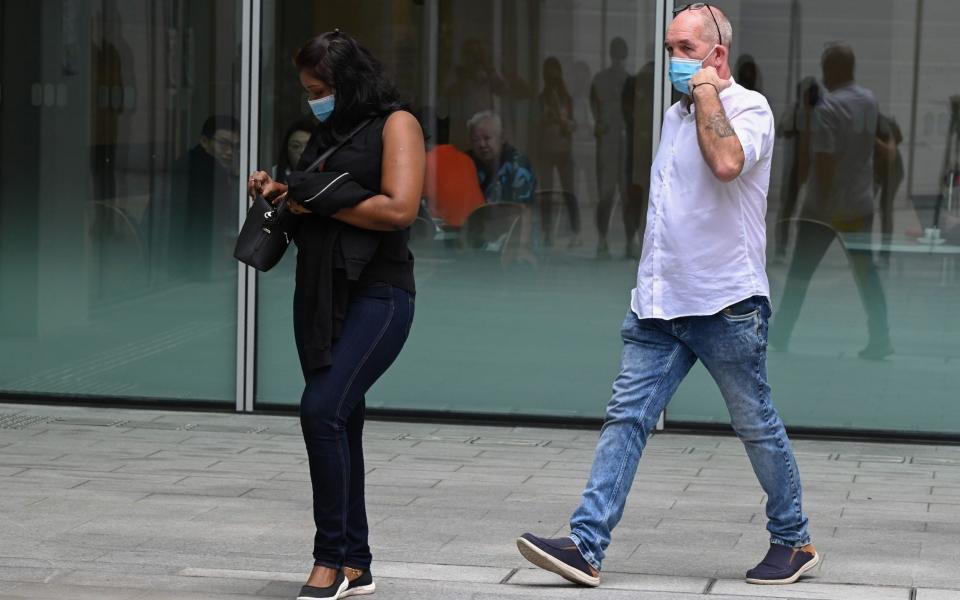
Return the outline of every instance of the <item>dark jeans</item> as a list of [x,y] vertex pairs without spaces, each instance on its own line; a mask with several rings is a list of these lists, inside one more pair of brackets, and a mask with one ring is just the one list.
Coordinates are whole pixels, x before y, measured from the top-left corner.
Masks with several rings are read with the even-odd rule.
[[[340,337],[332,347],[333,365],[304,373],[306,384],[300,407],[301,425],[306,445],[312,486],[316,532],[314,546],[314,564],[336,569],[347,566],[365,570],[369,568],[372,558],[369,546],[364,494],[364,467],[362,441],[365,407],[365,394],[397,357],[408,336],[414,313],[414,297],[406,291],[387,285],[378,285],[358,291],[351,300]],[[294,300],[294,329],[301,360],[305,325],[301,311],[302,297],[298,290]]]

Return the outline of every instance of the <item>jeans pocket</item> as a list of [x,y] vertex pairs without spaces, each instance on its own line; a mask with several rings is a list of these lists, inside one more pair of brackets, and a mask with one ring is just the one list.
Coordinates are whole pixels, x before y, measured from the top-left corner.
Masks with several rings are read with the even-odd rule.
[[750,298],[729,306],[721,311],[722,316],[729,321],[738,322],[750,320],[759,314],[761,309],[761,305],[756,298]]

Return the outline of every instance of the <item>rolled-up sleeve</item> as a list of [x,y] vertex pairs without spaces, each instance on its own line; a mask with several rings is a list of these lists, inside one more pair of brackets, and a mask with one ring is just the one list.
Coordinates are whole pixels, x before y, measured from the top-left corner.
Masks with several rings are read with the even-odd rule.
[[759,162],[764,158],[772,154],[775,131],[773,114],[768,105],[765,103],[743,108],[730,119],[731,124],[741,144],[744,155],[744,163],[741,173],[747,173]]

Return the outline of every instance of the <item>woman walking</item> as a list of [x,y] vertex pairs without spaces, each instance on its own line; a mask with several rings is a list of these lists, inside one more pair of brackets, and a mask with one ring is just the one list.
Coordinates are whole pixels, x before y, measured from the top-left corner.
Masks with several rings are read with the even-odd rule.
[[[407,247],[408,228],[415,219],[421,195],[425,162],[424,138],[419,123],[400,101],[396,88],[384,76],[381,64],[351,37],[337,30],[309,39],[294,59],[312,111],[319,122],[287,184],[273,181],[264,170],[250,176],[249,192],[279,199],[285,194],[289,209],[298,216],[294,238],[298,248],[294,310],[295,339],[306,384],[301,400],[300,417],[309,460],[316,530],[313,554],[314,566],[298,598],[302,600],[333,599],[369,594],[374,592],[364,495],[364,471],[362,441],[366,392],[396,359],[406,339],[413,319],[414,295],[413,258]],[[301,171],[330,149],[335,149],[318,171]]]

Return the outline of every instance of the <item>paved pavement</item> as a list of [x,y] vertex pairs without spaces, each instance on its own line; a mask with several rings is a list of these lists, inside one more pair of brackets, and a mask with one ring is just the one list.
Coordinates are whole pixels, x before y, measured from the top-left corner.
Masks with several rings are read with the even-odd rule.
[[[367,424],[368,507],[379,599],[482,600],[508,599],[673,600],[776,598],[835,600],[959,600],[960,588],[960,447],[796,440],[815,542],[824,560],[800,585],[772,588],[746,585],[741,575],[766,552],[762,496],[738,440],[724,436],[658,434],[650,444],[620,527],[616,530],[599,589],[578,589],[525,563],[515,549],[514,538],[526,530],[549,535],[562,533],[588,472],[596,431],[447,425],[374,421]],[[295,417],[0,404],[0,599],[211,600],[294,597],[310,564],[311,520],[305,456]]]

